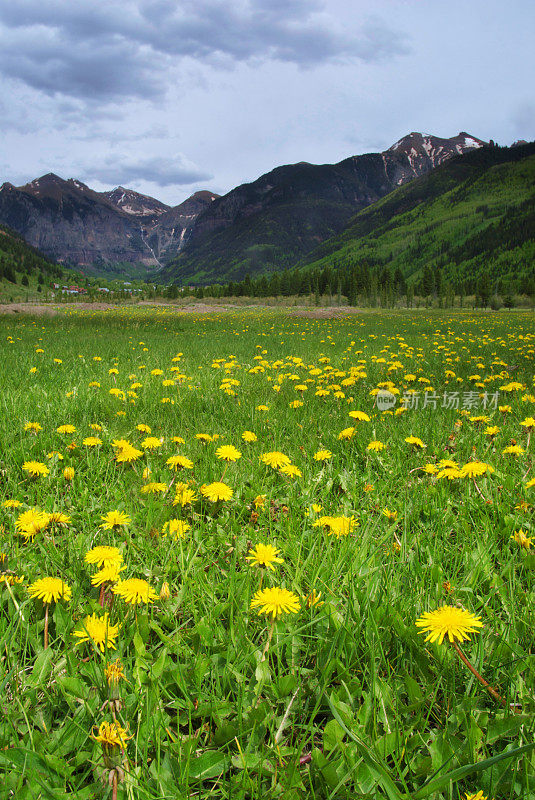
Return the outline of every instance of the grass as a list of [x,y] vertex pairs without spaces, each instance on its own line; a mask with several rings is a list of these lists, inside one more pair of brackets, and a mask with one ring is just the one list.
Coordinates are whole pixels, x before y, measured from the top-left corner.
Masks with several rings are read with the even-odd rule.
[[[519,546],[510,536],[533,532],[533,472],[529,429],[519,423],[534,413],[532,314],[366,312],[333,320],[304,319],[257,309],[200,316],[128,307],[97,314],[72,307],[53,318],[0,318],[3,359],[1,411],[0,501],[19,500],[20,508],[0,506],[5,575],[24,575],[24,582],[2,586],[0,682],[4,715],[0,723],[0,765],[5,774],[1,796],[24,798],[121,798],[376,798],[452,800],[481,791],[490,799],[535,798],[534,764],[533,549]],[[72,634],[90,613],[103,613],[84,553],[100,543],[119,546],[127,567],[122,576],[146,579],[158,594],[167,582],[171,595],[133,608],[116,596],[109,610],[112,625],[120,625],[116,652],[78,643]],[[422,614],[447,603],[480,615],[485,626],[463,648],[473,665],[507,701],[503,709],[445,645],[425,644],[414,623]],[[399,414],[379,412],[370,391],[391,380],[402,396],[411,386],[460,393],[461,409],[422,407]],[[271,621],[249,608],[258,587],[282,586],[300,597],[300,611],[277,619],[268,647]],[[72,599],[50,605],[49,647],[44,650],[44,603],[30,598],[27,586],[42,576],[60,576],[72,589]],[[50,525],[27,542],[14,531],[19,512],[34,506],[69,515],[68,525]],[[420,469],[441,459],[486,461],[495,471],[477,478],[438,479]],[[113,440],[125,438],[143,451],[140,422],[164,442],[129,466],[116,463]],[[103,721],[113,722],[114,715],[131,736],[125,748],[103,748],[94,735]],[[250,566],[245,556],[258,543],[276,545],[284,562],[271,571]],[[303,475],[290,479],[260,462],[260,454],[273,451],[286,453]],[[314,524],[322,515],[353,517],[359,525],[340,539]],[[119,657],[126,677],[119,685],[120,710],[113,707],[104,668]],[[222,479],[234,491],[231,501],[213,504],[200,497],[201,485]],[[200,498],[190,509],[172,505],[177,481],[189,481]],[[108,532],[98,526],[110,509],[128,513],[132,523]],[[164,523],[177,517],[192,525],[183,540],[163,535]],[[225,467],[214,453],[221,444],[234,444],[243,456]],[[193,468],[174,475],[165,460],[178,452],[193,460]],[[511,413],[483,408],[481,394],[497,392]],[[31,459],[46,464],[51,473],[32,480],[21,469]],[[140,494],[148,480],[169,485],[165,494]],[[526,451],[517,456],[502,454],[513,439]],[[352,440],[339,440],[338,434],[352,424],[357,429]],[[410,434],[422,439],[426,449],[416,449],[404,441]],[[473,408],[461,408],[467,391],[476,391]],[[366,411],[370,421],[354,422],[349,411]],[[365,449],[372,439],[387,445],[379,453]],[[312,456],[327,448],[333,456],[322,464]],[[100,447],[83,445],[88,435],[101,437]],[[312,590],[321,594],[320,605],[306,604]],[[77,427],[72,435],[56,433],[67,422]],[[246,444],[243,431],[255,431],[259,441]],[[62,476],[67,465],[76,471],[71,483]],[[27,422],[39,422],[41,431],[23,431]],[[219,436],[203,445],[197,433]],[[493,437],[483,431],[495,423],[500,429]],[[264,507],[254,507],[257,496],[266,495]],[[501,390],[514,380],[519,390]]]

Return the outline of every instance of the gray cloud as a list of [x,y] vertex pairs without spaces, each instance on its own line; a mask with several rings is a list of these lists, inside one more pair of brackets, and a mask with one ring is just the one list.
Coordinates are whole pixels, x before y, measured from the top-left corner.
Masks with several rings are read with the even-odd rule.
[[83,179],[87,181],[98,180],[105,184],[115,185],[137,185],[141,181],[149,182],[161,187],[187,185],[197,182],[210,180],[213,176],[202,170],[179,153],[176,157],[164,157],[156,156],[132,160],[110,156],[105,159],[100,165],[87,168],[83,174]]
[[98,5],[91,0],[49,0],[45,3],[40,0],[0,0],[0,72],[48,95],[60,94],[91,100],[107,101],[117,97],[158,98],[164,93],[171,68],[180,66],[184,58],[199,60],[217,67],[231,66],[235,63],[274,60],[310,67],[325,63],[356,59],[366,62],[375,62],[409,52],[404,38],[379,19],[366,23],[355,33],[351,19],[344,28],[326,13],[324,2],[317,0],[244,0],[232,3],[224,0],[153,0],[112,0]]

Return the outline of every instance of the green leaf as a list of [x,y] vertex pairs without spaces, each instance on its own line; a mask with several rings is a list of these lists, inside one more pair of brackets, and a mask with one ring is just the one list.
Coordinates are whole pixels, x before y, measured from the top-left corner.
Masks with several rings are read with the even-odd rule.
[[190,762],[189,775],[190,780],[195,780],[202,781],[214,778],[227,771],[230,765],[230,761],[229,757],[217,751],[208,751]]

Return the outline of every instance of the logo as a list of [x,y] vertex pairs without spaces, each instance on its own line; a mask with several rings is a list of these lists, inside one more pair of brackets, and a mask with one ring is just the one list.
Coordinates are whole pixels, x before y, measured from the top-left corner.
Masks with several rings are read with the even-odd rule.
[[382,411],[386,411],[392,408],[396,403],[396,398],[394,394],[387,390],[382,389],[377,393],[376,398],[376,403],[378,410]]

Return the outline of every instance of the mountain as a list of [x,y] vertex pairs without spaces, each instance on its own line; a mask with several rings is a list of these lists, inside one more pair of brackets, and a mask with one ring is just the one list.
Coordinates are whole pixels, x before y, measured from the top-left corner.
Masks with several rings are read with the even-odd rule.
[[62,270],[60,266],[50,261],[41,253],[27,244],[20,235],[4,226],[0,226],[0,301],[10,296],[25,296],[30,281],[40,287],[37,291],[41,291],[44,284],[61,278]]
[[340,269],[342,273],[353,272],[357,283],[363,271],[375,270],[380,274],[386,269],[392,275],[400,273],[414,284],[419,282],[426,268],[433,267],[439,270],[443,280],[457,287],[463,285],[473,288],[482,275],[510,291],[524,291],[533,279],[535,258],[535,143],[517,144],[509,148],[488,147],[448,161],[432,172],[397,189],[383,199],[354,216],[343,232],[314,249],[297,265],[307,270],[322,270],[326,267]]
[[153,198],[122,187],[103,193],[96,192],[80,181],[73,179],[65,180],[54,174],[50,173],[19,188],[5,182],[0,189],[0,222],[21,234],[28,244],[40,249],[46,256],[58,262],[83,268],[88,273],[122,273],[128,276],[133,270],[128,265],[142,265],[153,272],[161,266],[160,257],[177,254],[196,215],[208,205],[216,195],[206,192],[198,192],[183,203],[173,208]]
[[350,157],[336,164],[314,165],[305,162],[279,167],[248,184],[241,185],[211,203],[196,219],[178,255],[161,273],[161,280],[204,284],[242,279],[247,272],[253,274],[289,267],[323,241],[340,232],[355,213],[382,198],[394,189],[430,171],[452,157],[481,147],[486,143],[464,132],[448,139],[414,132],[401,139],[386,151]]

